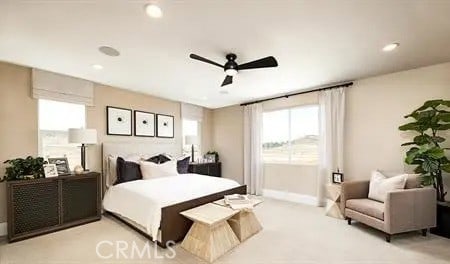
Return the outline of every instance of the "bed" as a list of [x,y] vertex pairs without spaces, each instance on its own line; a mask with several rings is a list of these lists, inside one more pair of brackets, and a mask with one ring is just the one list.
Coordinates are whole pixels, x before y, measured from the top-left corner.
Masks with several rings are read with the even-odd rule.
[[104,143],[102,149],[104,160],[103,170],[105,176],[104,187],[105,193],[103,201],[103,207],[106,213],[126,224],[162,247],[167,247],[168,243],[181,241],[188,231],[193,222],[178,214],[182,211],[220,199],[225,195],[238,193],[246,194],[246,187],[232,180],[195,174],[182,174],[148,180],[141,180],[114,185],[111,184],[113,179],[111,167],[108,161],[112,157],[147,153],[148,156],[160,153],[167,153],[175,156],[179,154],[174,144],[153,144]]

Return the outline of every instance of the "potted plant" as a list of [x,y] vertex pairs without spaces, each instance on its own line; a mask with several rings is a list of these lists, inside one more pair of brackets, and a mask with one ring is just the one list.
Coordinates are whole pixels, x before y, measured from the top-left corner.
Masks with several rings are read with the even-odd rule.
[[445,131],[450,130],[450,100],[431,100],[425,102],[422,106],[405,116],[405,118],[412,118],[413,121],[398,127],[402,131],[412,131],[417,134],[413,139],[413,141],[402,144],[402,146],[412,146],[406,153],[405,162],[410,165],[416,165],[414,172],[421,175],[422,185],[427,186],[432,186],[437,190],[438,212],[438,229],[445,230],[446,236],[450,235],[450,229],[449,224],[444,221],[441,225],[439,219],[443,217],[449,219],[445,214],[450,214],[450,206],[445,199],[447,192],[445,191],[443,178],[445,173],[450,173],[450,161],[447,155],[448,148],[442,147],[442,143],[447,140],[442,136]]
[[47,163],[44,158],[40,157],[33,158],[32,156],[29,156],[24,159],[22,158],[18,158],[10,160],[7,160],[3,163],[11,165],[6,168],[6,172],[5,175],[1,181],[25,180],[28,179],[44,178],[45,176],[43,165]]

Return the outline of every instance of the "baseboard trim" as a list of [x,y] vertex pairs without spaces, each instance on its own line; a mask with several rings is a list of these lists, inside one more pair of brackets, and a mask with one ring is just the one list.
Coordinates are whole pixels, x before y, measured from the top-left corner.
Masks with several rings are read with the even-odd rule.
[[286,201],[304,204],[316,206],[318,206],[318,201],[317,197],[301,194],[269,189],[263,189],[263,196],[270,198]]
[[6,236],[7,234],[7,224],[6,222],[2,222],[1,224],[0,222],[0,237],[2,236]]

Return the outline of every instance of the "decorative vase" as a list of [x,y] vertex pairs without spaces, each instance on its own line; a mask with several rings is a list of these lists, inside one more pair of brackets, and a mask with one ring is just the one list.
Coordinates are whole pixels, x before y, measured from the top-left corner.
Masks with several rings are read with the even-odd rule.
[[74,169],[75,174],[82,174],[83,172],[84,171],[82,166],[80,165],[76,165]]

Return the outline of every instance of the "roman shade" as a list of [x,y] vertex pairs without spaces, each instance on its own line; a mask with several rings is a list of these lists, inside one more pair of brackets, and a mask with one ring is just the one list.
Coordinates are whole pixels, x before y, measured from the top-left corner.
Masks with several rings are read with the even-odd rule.
[[202,121],[203,117],[203,107],[198,106],[190,104],[182,103],[181,104],[181,115],[183,119],[193,120],[198,121]]
[[89,106],[94,106],[94,97],[93,82],[55,73],[37,69],[32,69],[32,97],[36,99],[45,99],[65,102],[70,103],[83,104]]

